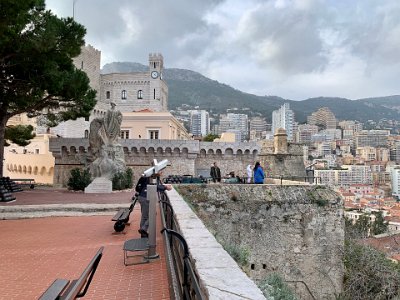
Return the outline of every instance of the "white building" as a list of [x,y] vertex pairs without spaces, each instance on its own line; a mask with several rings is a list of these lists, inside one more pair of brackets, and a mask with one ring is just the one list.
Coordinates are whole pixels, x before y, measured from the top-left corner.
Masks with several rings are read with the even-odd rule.
[[315,176],[321,178],[321,182],[322,184],[338,186],[342,187],[344,186],[348,186],[356,184],[362,184],[371,185],[373,181],[372,180],[372,174],[370,166],[358,165],[343,165],[343,170],[315,170]]
[[294,113],[290,108],[290,107],[289,103],[285,103],[281,108],[275,111],[273,111],[272,116],[272,133],[275,134],[275,133],[278,128],[282,128],[286,130],[288,141],[293,141],[294,139],[294,134],[295,118]]
[[194,110],[190,112],[190,131],[193,135],[194,136],[206,136],[210,131],[210,123],[209,114],[207,111],[203,110]]
[[400,167],[396,167],[398,168],[392,168],[390,173],[391,175],[392,191],[392,195],[398,197],[400,197]]

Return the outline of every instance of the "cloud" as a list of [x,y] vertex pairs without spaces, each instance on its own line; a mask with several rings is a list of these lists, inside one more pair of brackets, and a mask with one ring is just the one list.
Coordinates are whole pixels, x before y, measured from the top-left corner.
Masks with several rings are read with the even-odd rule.
[[[135,1],[75,0],[75,18],[87,28],[86,41],[102,51],[102,64],[118,60],[146,63],[150,52],[159,52],[163,54],[166,67],[179,67],[193,70],[244,91],[264,95],[276,95],[291,99],[301,99],[323,95],[357,98],[382,95],[399,94],[396,80],[400,74],[400,2],[396,0],[334,0],[201,0],[141,0]],[[72,15],[72,2],[48,0],[46,4],[60,16]]]

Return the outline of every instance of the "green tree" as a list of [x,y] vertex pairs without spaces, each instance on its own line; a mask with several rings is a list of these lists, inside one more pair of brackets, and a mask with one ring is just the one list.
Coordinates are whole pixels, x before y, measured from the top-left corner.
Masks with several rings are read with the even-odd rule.
[[369,236],[370,226],[370,220],[369,215],[363,214],[359,216],[354,225],[355,229],[357,233],[360,238],[365,238]]
[[[84,44],[85,28],[70,18],[57,18],[51,11],[45,10],[44,0],[2,0],[0,4],[0,140],[4,140],[7,121],[13,116],[26,112],[31,117],[45,115],[47,126],[54,126],[63,121],[88,116],[95,104],[95,91],[90,89],[88,76],[73,65],[72,59],[80,54],[81,48]],[[4,143],[0,143],[0,177],[3,171]]]
[[206,142],[212,142],[215,140],[213,139],[219,138],[219,135],[211,134],[209,134],[205,136],[202,140]]
[[371,226],[371,230],[373,235],[376,235],[384,233],[388,231],[388,222],[385,222],[382,211],[380,211],[375,213],[374,213],[376,217],[374,222]]
[[30,142],[29,140],[33,139],[35,137],[35,133],[33,133],[33,126],[29,125],[25,126],[26,125],[17,125],[15,126],[7,126],[5,132],[5,141],[4,139],[5,146],[10,146],[7,142],[7,140],[20,146],[26,146],[31,143]]

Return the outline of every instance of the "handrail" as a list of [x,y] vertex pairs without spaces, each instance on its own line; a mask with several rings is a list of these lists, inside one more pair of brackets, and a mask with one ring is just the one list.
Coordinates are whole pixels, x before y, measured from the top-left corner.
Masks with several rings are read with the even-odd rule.
[[[171,280],[173,294],[175,299],[192,300],[190,299],[202,300],[206,298],[203,295],[191,260],[187,243],[183,236],[179,232],[174,216],[173,209],[166,194],[162,192],[160,203],[162,224],[163,228],[161,232],[164,236],[167,261],[167,265],[169,269],[169,276]],[[180,243],[173,243],[176,239]],[[168,225],[165,219],[169,219]]]
[[271,176],[266,178],[269,179],[279,179],[280,181],[280,185],[283,185],[283,180],[299,181],[299,182],[304,180],[304,182],[308,182],[314,184],[318,184],[318,181],[321,185],[321,177],[311,176],[285,176],[281,175],[279,176]]

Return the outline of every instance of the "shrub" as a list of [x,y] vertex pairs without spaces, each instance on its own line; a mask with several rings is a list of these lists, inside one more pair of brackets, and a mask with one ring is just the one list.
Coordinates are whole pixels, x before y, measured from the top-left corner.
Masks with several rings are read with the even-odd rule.
[[229,254],[240,266],[245,267],[248,263],[249,254],[249,250],[248,249],[243,247],[239,247],[235,245],[227,244],[222,244],[223,247]]
[[275,273],[272,273],[259,283],[259,287],[262,291],[264,295],[267,299],[282,300],[298,300],[294,294],[286,283],[282,278],[282,277]]
[[127,168],[125,172],[119,172],[115,174],[112,180],[112,189],[115,190],[121,190],[131,188],[133,187],[133,173],[131,169],[129,168]]
[[74,190],[81,190],[83,191],[91,182],[91,177],[89,172],[87,169],[83,170],[79,169],[80,168],[76,168],[71,170],[71,174],[67,184],[69,189]]
[[400,273],[399,266],[387,259],[384,254],[368,246],[356,244],[356,242],[347,240],[345,243],[345,253],[344,260],[345,272],[343,293],[340,295],[340,299],[364,300],[387,299],[398,299],[400,292]]

